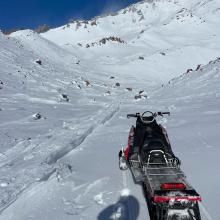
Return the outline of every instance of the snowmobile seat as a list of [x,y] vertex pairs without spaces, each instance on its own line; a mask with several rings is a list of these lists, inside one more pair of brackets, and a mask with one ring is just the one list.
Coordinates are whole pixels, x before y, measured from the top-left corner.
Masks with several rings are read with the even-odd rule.
[[154,150],[150,151],[147,157],[147,165],[163,165],[163,166],[168,164],[168,163],[165,153],[161,150]]
[[152,139],[146,139],[144,143],[144,144],[140,150],[140,154],[143,161],[147,162],[149,154],[152,151],[159,150],[164,152],[165,150],[165,148],[161,140],[157,139],[150,138]]

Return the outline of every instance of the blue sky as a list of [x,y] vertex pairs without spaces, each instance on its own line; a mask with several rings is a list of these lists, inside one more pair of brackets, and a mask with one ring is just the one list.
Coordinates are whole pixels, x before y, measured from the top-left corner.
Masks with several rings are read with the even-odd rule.
[[70,18],[79,19],[88,19],[106,12],[117,11],[117,10],[125,7],[130,4],[137,2],[141,0],[0,0],[0,29],[7,30],[14,28],[34,28],[45,23],[52,27],[60,26],[61,25],[67,23]]

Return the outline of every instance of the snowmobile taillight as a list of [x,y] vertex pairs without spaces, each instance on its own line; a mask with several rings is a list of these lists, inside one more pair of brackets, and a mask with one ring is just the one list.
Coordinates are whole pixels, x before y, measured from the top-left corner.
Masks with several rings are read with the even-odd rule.
[[202,200],[200,196],[154,196],[153,200],[155,201],[153,202],[160,203],[174,201],[184,202],[185,201],[197,202],[201,202]]
[[182,183],[164,183],[161,185],[161,189],[166,190],[182,190],[186,189],[186,185]]

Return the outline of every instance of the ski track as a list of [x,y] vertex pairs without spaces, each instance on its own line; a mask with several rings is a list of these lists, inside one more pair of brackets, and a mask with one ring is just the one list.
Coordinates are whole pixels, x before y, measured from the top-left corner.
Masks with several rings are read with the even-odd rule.
[[214,220],[209,213],[202,202],[201,204],[200,202],[199,206],[201,210],[204,214],[207,220]]
[[124,189],[127,189],[128,185],[127,187],[127,176],[126,171],[122,171],[122,180]]
[[124,170],[126,171],[121,171],[122,178],[123,188],[122,193],[121,191],[121,196],[124,197],[128,197],[126,201],[126,207],[127,205],[126,210],[127,210],[129,219],[127,220],[136,220],[135,214],[133,212],[133,208],[132,203],[129,197],[130,193],[130,191],[127,179],[128,177],[128,170]]

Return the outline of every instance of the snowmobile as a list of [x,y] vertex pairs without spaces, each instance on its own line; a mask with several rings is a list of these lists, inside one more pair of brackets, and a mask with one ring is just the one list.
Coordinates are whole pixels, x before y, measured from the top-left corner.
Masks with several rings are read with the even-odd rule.
[[200,196],[191,185],[187,182],[186,177],[180,167],[181,163],[179,159],[173,153],[167,133],[164,127],[156,122],[156,117],[159,116],[170,115],[170,112],[157,112],[155,113],[147,111],[142,114],[138,113],[134,114],[128,114],[126,118],[136,118],[136,126],[131,127],[129,134],[127,147],[119,151],[119,168],[122,170],[130,169],[135,182],[142,185],[144,190],[151,220],[201,220],[199,208],[199,202],[202,200]]

